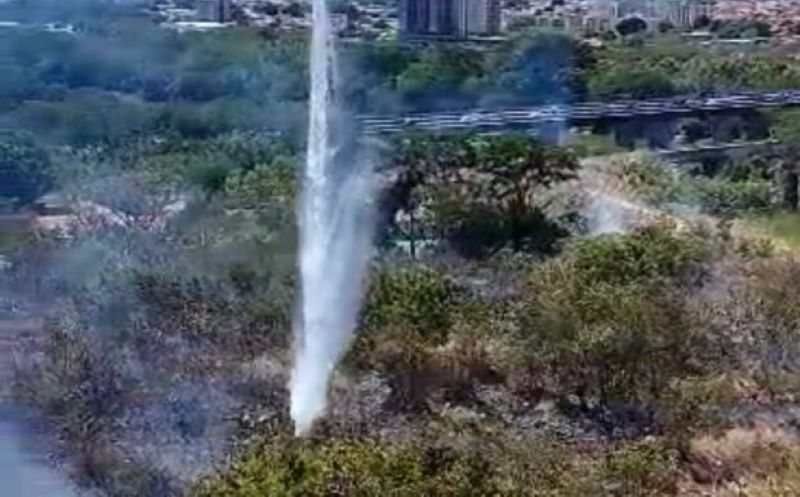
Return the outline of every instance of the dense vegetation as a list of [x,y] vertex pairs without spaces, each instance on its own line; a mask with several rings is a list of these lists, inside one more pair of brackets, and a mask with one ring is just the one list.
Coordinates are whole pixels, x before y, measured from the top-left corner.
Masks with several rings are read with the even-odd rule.
[[[784,179],[797,169],[797,115],[784,112],[773,119],[775,133],[788,147],[779,154],[677,168],[644,154],[579,161],[590,146],[555,147],[526,135],[476,136],[405,134],[381,144],[377,169],[385,187],[378,200],[377,247],[356,336],[331,385],[332,406],[307,440],[291,438],[286,393],[296,286],[295,170],[302,155],[306,41],[239,29],[179,35],[128,15],[100,25],[84,18],[77,35],[23,30],[0,31],[0,120],[11,131],[0,133],[0,192],[6,209],[20,209],[49,189],[75,201],[68,226],[17,241],[5,251],[14,266],[4,274],[17,299],[36,303],[47,316],[43,339],[18,356],[15,394],[44,415],[76,482],[114,497],[407,496],[518,496],[551,497],[712,495],[716,497],[795,495],[800,487],[800,457],[795,409],[800,377],[800,304],[797,218]],[[344,46],[342,56],[345,97],[357,111],[398,111],[443,106],[662,95],[711,89],[795,87],[797,61],[768,53],[728,54],[663,42],[636,47],[624,38],[594,49],[565,36],[522,31],[506,43],[490,48],[443,46],[406,47],[379,43]]]
[[[305,39],[239,29],[184,34],[154,26],[148,19],[135,15],[104,21],[76,21],[77,33],[21,28],[0,31],[0,123],[42,135],[62,143],[84,145],[102,141],[125,140],[151,134],[201,138],[241,129],[273,130],[300,137],[307,86]],[[379,113],[480,105],[487,106],[519,102],[542,103],[625,96],[650,97],[709,90],[790,88],[798,84],[798,67],[794,59],[756,49],[749,53],[726,53],[724,49],[686,47],[671,39],[634,47],[620,40],[594,49],[565,35],[522,31],[498,46],[482,47],[435,45],[418,47],[376,42],[350,44],[342,47],[344,95],[354,111]]]
[[[606,181],[644,209],[658,209],[655,219],[643,214],[627,234],[588,236],[582,219],[588,212],[575,159],[568,153],[517,135],[484,138],[411,135],[397,139],[388,163],[396,181],[382,203],[384,248],[374,264],[357,338],[334,380],[331,409],[310,440],[289,438],[286,385],[294,294],[294,159],[286,145],[230,136],[217,143],[196,142],[183,150],[150,144],[126,157],[86,156],[102,172],[103,160],[125,165],[127,180],[148,176],[162,160],[176,165],[174,185],[199,185],[201,194],[174,218],[159,211],[171,198],[163,180],[136,182],[135,196],[108,195],[101,186],[80,191],[130,217],[128,227],[104,224],[86,214],[74,237],[37,244],[61,255],[56,266],[42,265],[31,250],[20,250],[13,275],[18,290],[60,300],[51,307],[45,347],[18,364],[18,398],[42,408],[58,431],[64,450],[77,451],[76,480],[116,496],[380,495],[389,491],[401,495],[688,495],[744,478],[754,485],[796,486],[794,435],[763,417],[762,405],[782,419],[790,413],[777,406],[796,395],[797,262],[771,240],[733,233],[728,224],[675,216],[687,204],[730,219],[777,211],[780,196],[755,197],[737,191],[741,182],[768,181],[745,172],[762,170],[757,162],[729,164],[711,177],[678,174],[656,160],[636,156],[612,161],[603,171]],[[395,243],[409,238],[438,240],[435,246],[420,244],[413,260],[395,252]],[[230,450],[238,457],[226,471],[196,483],[196,476],[220,465]],[[717,203],[710,182],[735,190],[733,202]],[[222,175],[195,172],[194,167],[217,160],[227,164]],[[552,195],[568,197],[566,212],[554,208]],[[120,178],[91,175],[91,185]],[[762,483],[759,474],[780,479]],[[446,199],[446,209],[429,202]]]

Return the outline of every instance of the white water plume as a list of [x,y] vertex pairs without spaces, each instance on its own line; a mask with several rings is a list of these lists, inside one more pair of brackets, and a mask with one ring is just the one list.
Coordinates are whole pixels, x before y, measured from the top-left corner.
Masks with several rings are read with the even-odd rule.
[[331,120],[335,113],[334,49],[326,0],[314,0],[312,17],[310,117],[306,164],[303,179],[303,193],[299,210],[301,297],[296,325],[295,361],[290,382],[290,413],[298,436],[307,433],[313,422],[325,409],[329,378],[337,362],[351,338],[355,326],[360,303],[362,282],[369,257],[371,229],[368,213],[373,184],[371,170],[358,167],[358,163],[344,164],[338,154],[341,143],[341,127],[332,132]]
[[593,235],[625,233],[629,231],[636,214],[636,206],[628,201],[618,196],[604,192],[592,192],[585,213],[589,229],[589,233]]

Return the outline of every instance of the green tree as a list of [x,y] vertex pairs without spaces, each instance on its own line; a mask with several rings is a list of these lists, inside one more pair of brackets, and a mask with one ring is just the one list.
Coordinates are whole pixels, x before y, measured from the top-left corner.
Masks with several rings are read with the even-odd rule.
[[685,138],[688,143],[694,143],[709,136],[708,126],[699,119],[690,119],[681,124],[681,130]]
[[707,28],[711,25],[712,21],[708,16],[704,14],[695,19],[693,25],[693,29],[702,29]]
[[796,110],[778,112],[773,129],[774,136],[788,149],[787,159],[782,163],[779,171],[783,193],[783,201],[786,208],[795,212],[798,208],[798,164],[800,160],[800,111]]
[[399,212],[409,213],[408,232],[404,235],[409,239],[411,247],[411,255],[415,256],[415,243],[419,235],[416,214],[421,205],[422,197],[419,193],[421,188],[428,184],[446,180],[447,172],[474,166],[475,159],[464,135],[454,136],[419,134],[409,134],[396,139],[391,148],[391,155],[387,166],[394,174],[394,180],[384,195],[382,210],[387,219],[384,224],[393,227],[396,232],[399,228],[394,221],[395,215]]
[[610,71],[608,67],[595,71],[589,81],[589,88],[591,93],[600,97],[614,97],[647,98],[675,95],[678,91],[670,75],[656,68],[626,67],[622,66]]
[[258,164],[252,169],[238,169],[227,175],[224,190],[227,202],[233,206],[251,209],[258,209],[263,212],[272,214],[275,226],[284,226],[292,224],[294,216],[295,201],[297,193],[297,186],[295,174],[295,161],[292,157],[280,156],[267,163]]
[[658,22],[658,29],[659,33],[665,34],[670,32],[674,30],[675,28],[674,24],[671,22],[667,20],[663,20]]
[[554,184],[573,178],[578,165],[571,153],[555,148],[545,147],[530,137],[523,135],[504,135],[479,145],[477,157],[479,166],[479,171],[489,177],[488,181],[479,181],[485,197],[495,203],[508,223],[510,239],[514,250],[521,250],[530,227],[531,217],[540,220],[540,206],[536,200],[537,189],[548,188]]
[[558,102],[580,97],[585,94],[585,73],[596,63],[593,52],[573,38],[562,34],[546,33],[533,36],[521,36],[510,41],[508,45],[489,58],[490,69],[486,72],[493,79],[486,84],[490,87],[485,91],[491,94],[493,88],[497,91],[496,100],[511,99],[539,102],[553,101]]
[[616,31],[622,36],[626,36],[646,31],[648,27],[647,23],[639,17],[634,16],[620,20],[615,27]]
[[31,136],[16,132],[2,131],[0,135],[0,198],[13,201],[19,206],[28,204],[46,191],[51,181],[50,172],[50,161],[47,152],[36,144]]
[[466,83],[474,78],[479,78],[483,73],[483,54],[476,50],[463,48],[435,46],[424,50],[418,60],[409,64],[397,78],[397,89],[409,100],[420,99],[425,102],[436,102],[430,99],[452,98],[459,96],[466,87]]
[[400,211],[415,213],[423,206],[429,213],[435,232],[468,255],[478,255],[510,244],[514,249],[533,248],[532,242],[551,240],[548,236],[536,237],[537,231],[548,225],[537,198],[537,192],[572,177],[579,164],[570,152],[545,146],[527,135],[510,135],[487,137],[410,135],[401,139],[396,145],[391,163],[397,179],[390,191],[387,216]]

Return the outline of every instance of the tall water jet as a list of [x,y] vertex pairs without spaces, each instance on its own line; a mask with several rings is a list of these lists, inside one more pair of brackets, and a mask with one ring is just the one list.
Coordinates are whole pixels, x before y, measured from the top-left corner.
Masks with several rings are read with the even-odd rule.
[[343,122],[337,122],[333,133],[332,121],[342,119],[334,98],[335,82],[334,49],[326,0],[313,0],[311,55],[311,88],[307,153],[301,201],[299,208],[301,293],[295,327],[295,361],[290,381],[290,413],[298,435],[306,433],[314,421],[325,409],[328,385],[331,373],[352,336],[360,304],[362,282],[369,257],[371,226],[368,214],[373,183],[372,174],[365,162],[352,160],[346,164],[343,149]]

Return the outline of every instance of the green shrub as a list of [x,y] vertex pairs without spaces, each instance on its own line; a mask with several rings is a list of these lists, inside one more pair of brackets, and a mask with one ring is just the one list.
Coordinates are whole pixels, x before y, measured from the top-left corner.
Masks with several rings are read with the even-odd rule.
[[704,180],[698,179],[697,185],[700,204],[704,211],[717,215],[733,216],[748,213],[755,213],[767,211],[776,207],[778,198],[776,193],[777,189],[772,181],[755,179],[737,182],[733,182],[722,179],[713,178]]
[[589,157],[601,155],[609,155],[625,151],[614,142],[613,136],[593,133],[570,135],[568,145],[578,157]]
[[702,370],[701,352],[706,345],[695,317],[686,310],[685,301],[679,296],[640,287],[603,287],[583,294],[580,301],[572,301],[564,296],[540,296],[530,313],[523,318],[523,350],[527,366],[543,378],[552,381],[557,394],[575,394],[585,399],[598,399],[602,402],[623,402],[646,403],[658,398],[671,379]]
[[611,488],[610,495],[629,497],[651,497],[676,494],[677,488],[677,470],[678,454],[657,442],[645,441],[622,447],[614,451],[606,458],[603,470],[606,479],[615,483],[607,486]]
[[670,279],[680,280],[698,274],[709,255],[709,244],[697,234],[678,234],[668,226],[652,226],[630,235],[601,237],[580,240],[566,258],[574,272],[577,285],[587,288],[597,284],[604,284],[621,286],[654,282]]
[[736,253],[744,259],[750,260],[753,259],[761,259],[768,258],[774,255],[776,247],[774,242],[768,238],[744,238],[737,240],[734,249]]
[[422,265],[381,271],[373,276],[364,312],[364,323],[368,329],[377,330],[385,327],[398,328],[405,328],[434,343],[441,343],[446,340],[457,301],[457,290],[453,281],[441,271]]
[[753,216],[744,220],[744,228],[749,232],[753,232],[757,235],[765,237],[772,242],[778,247],[785,248],[795,251],[800,250],[800,214],[789,212],[776,212],[765,216]]
[[498,495],[492,480],[491,462],[477,453],[460,453],[448,447],[426,446],[412,442],[400,443],[380,443],[369,440],[332,440],[323,442],[288,440],[273,441],[254,450],[222,476],[206,482],[194,493],[194,497],[287,497],[324,496],[371,497],[390,495],[398,497],[460,497]]
[[736,382],[737,377],[731,374],[714,374],[694,377],[689,376],[675,380],[666,388],[661,400],[666,408],[660,412],[658,421],[665,435],[669,437],[671,442],[676,445],[686,442],[694,433],[727,427],[727,415],[730,409],[740,401]]
[[487,497],[491,496],[532,497],[654,497],[676,495],[676,453],[657,440],[628,444],[591,454],[575,454],[569,446],[544,438],[522,436],[517,438],[478,428],[476,433],[463,431],[464,426],[448,426],[456,432],[446,437],[430,430],[403,441],[376,441],[368,439],[335,439],[302,441],[277,438],[255,448],[222,474],[205,481],[192,493],[192,497],[302,497],[321,496],[374,497],[387,495],[395,497]]
[[448,342],[458,303],[458,293],[454,282],[441,271],[425,266],[420,265],[407,267],[382,269],[373,275],[362,318],[362,330],[345,359],[345,363],[358,368],[378,370],[387,378],[391,391],[387,404],[394,409],[415,411],[427,409],[427,397],[433,384],[434,371],[440,369],[434,349]]
[[534,375],[562,394],[571,393],[604,401],[646,402],[658,397],[663,389],[673,378],[695,373],[702,368],[702,356],[706,339],[700,316],[687,309],[685,296],[708,255],[708,245],[695,234],[680,235],[663,227],[653,227],[631,235],[597,238],[580,241],[560,258],[535,270],[532,276],[531,300],[522,304],[518,337],[524,362]]
[[288,157],[275,157],[270,163],[257,164],[253,169],[236,169],[226,178],[225,191],[226,195],[234,205],[253,208],[267,205],[278,206],[286,208],[294,206],[297,189],[293,160]]
[[21,133],[0,130],[0,200],[4,203],[12,203],[18,206],[25,205],[33,201],[49,187],[51,182],[50,159],[46,151],[36,144],[32,136]]

